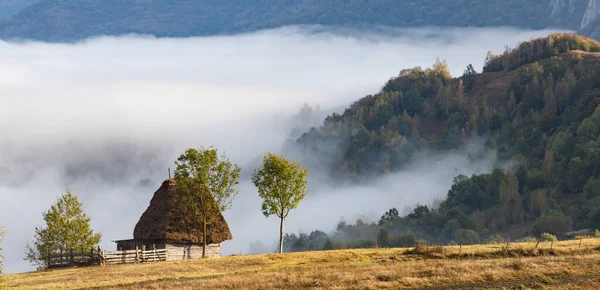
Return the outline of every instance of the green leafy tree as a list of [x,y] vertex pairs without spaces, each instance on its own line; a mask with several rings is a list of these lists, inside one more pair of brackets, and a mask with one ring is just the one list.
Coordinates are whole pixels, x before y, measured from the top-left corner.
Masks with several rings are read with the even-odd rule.
[[291,210],[296,208],[301,200],[306,196],[307,188],[307,169],[303,167],[298,163],[276,155],[272,153],[268,153],[264,157],[262,166],[254,171],[252,178],[253,183],[258,189],[259,196],[263,199],[262,208],[263,214],[267,217],[274,215],[280,218],[280,243],[279,252],[283,253],[283,244],[284,222]]
[[65,253],[69,251],[84,250],[88,250],[98,245],[101,240],[101,234],[93,231],[90,225],[90,219],[84,212],[83,205],[77,196],[69,190],[56,201],[47,212],[43,213],[43,217],[46,224],[45,228],[36,227],[33,245],[28,245],[25,259],[36,265],[41,269],[47,267],[47,256],[60,253]]
[[390,238],[389,233],[386,228],[382,228],[378,231],[377,238],[377,242],[378,246],[383,247],[387,247],[389,246]]
[[239,166],[231,163],[229,159],[224,155],[219,156],[217,149],[211,148],[205,149],[196,149],[192,148],[188,149],[177,159],[175,172],[176,186],[179,199],[179,206],[181,210],[187,213],[189,218],[201,220],[202,224],[203,242],[202,257],[206,258],[207,234],[207,225],[211,224],[218,217],[219,213],[230,208],[234,197],[238,194],[238,190],[234,187],[239,183],[239,175],[241,170]]

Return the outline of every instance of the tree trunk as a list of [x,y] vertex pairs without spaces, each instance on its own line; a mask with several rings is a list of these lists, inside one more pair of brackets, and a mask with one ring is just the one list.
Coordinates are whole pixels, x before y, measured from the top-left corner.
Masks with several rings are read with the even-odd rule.
[[202,254],[202,258],[206,258],[206,252],[207,238],[207,233],[206,216],[204,216],[203,225],[203,237]]
[[280,254],[283,253],[283,240],[284,222],[284,218],[281,218],[280,223],[280,243],[279,252]]

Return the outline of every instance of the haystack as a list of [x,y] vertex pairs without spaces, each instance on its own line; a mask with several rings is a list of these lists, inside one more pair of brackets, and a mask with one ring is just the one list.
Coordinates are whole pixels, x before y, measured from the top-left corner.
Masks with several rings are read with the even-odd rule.
[[[155,192],[148,208],[142,215],[134,230],[134,240],[164,240],[168,242],[202,244],[204,238],[202,232],[203,225],[200,220],[192,219],[178,208],[177,203],[176,180],[171,179],[163,182],[159,189]],[[215,221],[207,225],[207,244],[219,244],[224,241],[233,239],[227,223],[222,215],[219,213]]]

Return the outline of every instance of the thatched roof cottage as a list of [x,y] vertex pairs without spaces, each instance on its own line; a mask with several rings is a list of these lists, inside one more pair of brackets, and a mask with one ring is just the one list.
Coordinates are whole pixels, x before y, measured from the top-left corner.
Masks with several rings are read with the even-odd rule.
[[[155,192],[149,206],[143,214],[134,229],[134,239],[116,241],[118,250],[131,250],[144,247],[148,249],[155,247],[159,249],[167,249],[167,260],[177,260],[197,258],[202,258],[202,245],[204,237],[202,233],[202,221],[187,218],[185,214],[178,209],[176,205],[177,197],[176,182],[173,178],[163,182],[159,189]],[[207,227],[207,257],[221,257],[221,243],[226,240],[231,240],[232,236],[228,224],[220,213],[218,218]]]

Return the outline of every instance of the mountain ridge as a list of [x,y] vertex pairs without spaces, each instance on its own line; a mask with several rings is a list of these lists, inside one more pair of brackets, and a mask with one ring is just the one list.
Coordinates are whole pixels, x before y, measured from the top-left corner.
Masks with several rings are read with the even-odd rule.
[[[69,42],[100,35],[148,34],[160,37],[181,37],[230,34],[291,25],[313,24],[351,26],[356,25],[379,25],[397,27],[452,26],[464,27],[507,26],[535,29],[554,27],[572,30],[580,29],[583,15],[587,15],[586,21],[593,22],[599,19],[593,4],[590,9],[584,9],[584,3],[579,0],[572,0],[566,4],[564,0],[537,0],[533,1],[505,0],[446,2],[442,4],[433,0],[418,1],[406,0],[345,1],[337,0],[324,2],[315,0],[297,0],[289,1],[263,0],[259,1],[237,0],[218,1],[214,0],[193,1],[125,0],[40,0],[0,23],[0,36],[4,39],[30,39],[57,42]],[[570,9],[570,3],[574,3],[574,9]]]

